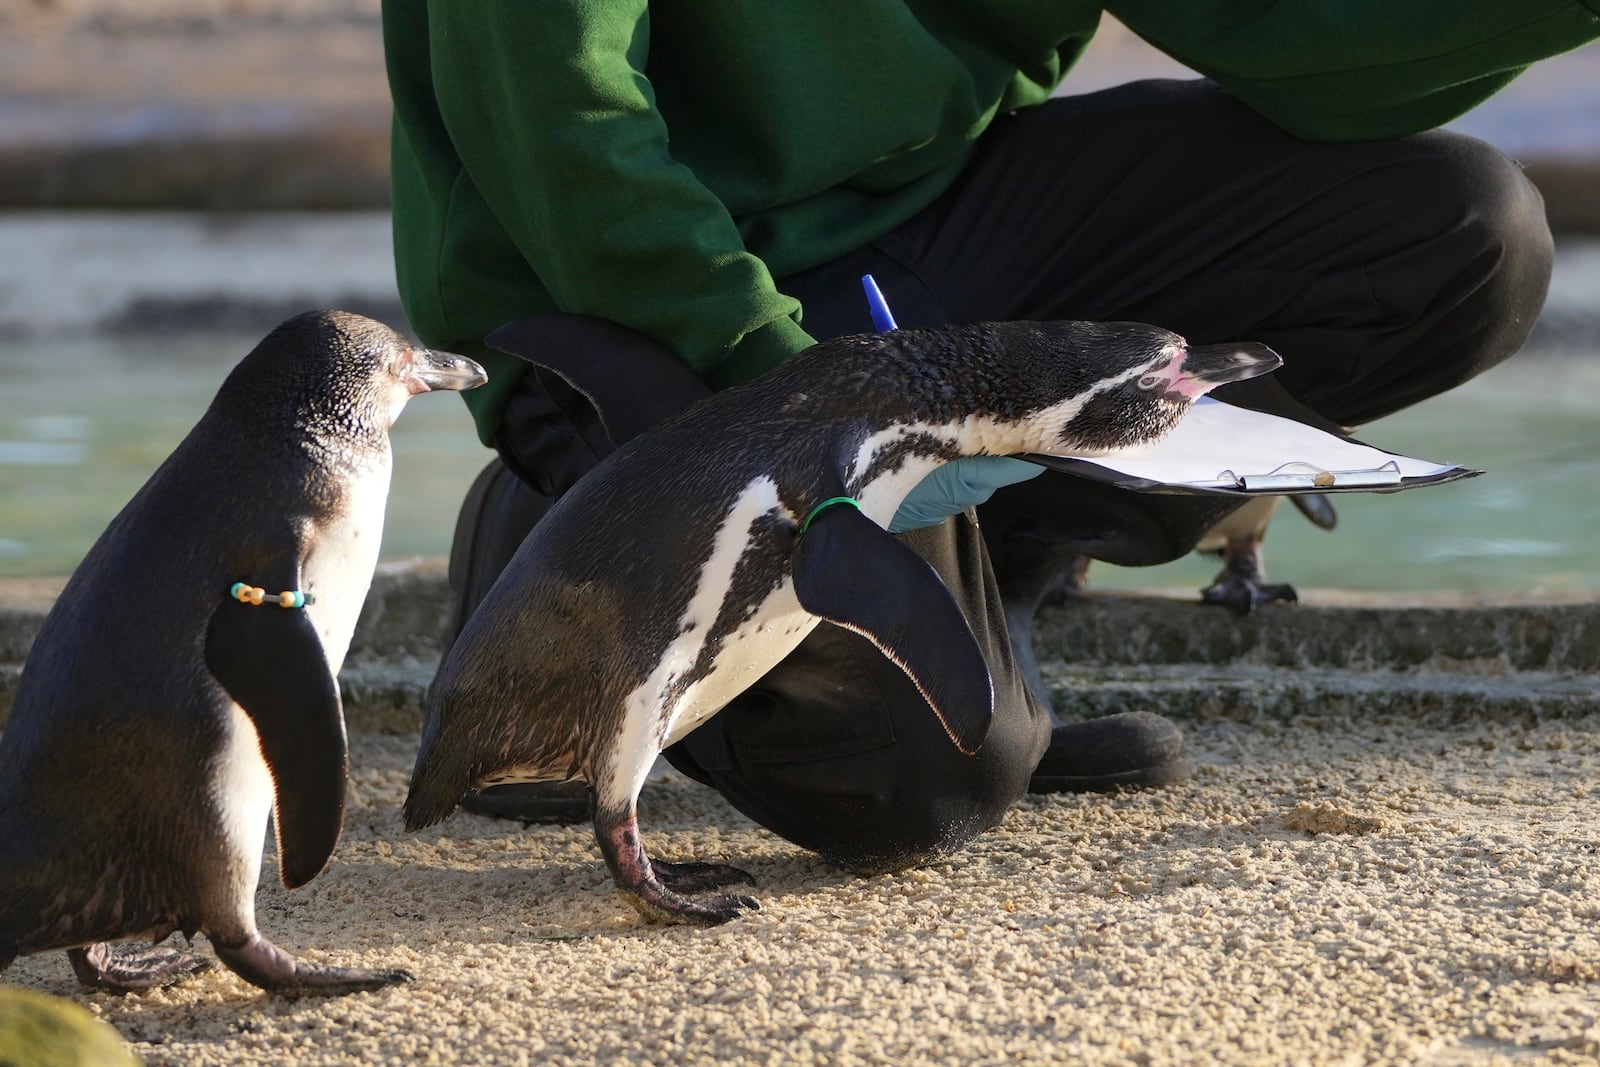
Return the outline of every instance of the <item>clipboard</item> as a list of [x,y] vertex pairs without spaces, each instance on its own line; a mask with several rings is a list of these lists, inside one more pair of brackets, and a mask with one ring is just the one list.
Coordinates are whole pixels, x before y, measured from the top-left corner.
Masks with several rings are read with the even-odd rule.
[[1474,477],[1484,472],[1405,456],[1277,416],[1234,406],[1210,397],[1200,397],[1174,430],[1158,442],[1109,454],[1090,456],[1030,453],[1018,457],[1050,468],[1140,492],[1233,496],[1317,494],[1348,492],[1390,493]]

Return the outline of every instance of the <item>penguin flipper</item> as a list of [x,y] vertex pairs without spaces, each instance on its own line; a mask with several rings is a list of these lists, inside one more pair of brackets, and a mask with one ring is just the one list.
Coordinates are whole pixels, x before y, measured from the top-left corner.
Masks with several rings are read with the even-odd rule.
[[577,314],[549,313],[532,315],[503,324],[485,337],[487,347],[519,358],[557,374],[592,403],[612,444],[618,447],[660,421],[710,395],[711,390],[679,357],[646,335],[607,319]]
[[[348,750],[340,697],[316,629],[304,609],[246,605],[229,598],[213,613],[207,633],[206,664],[215,679],[251,719],[275,786],[274,818],[283,884],[291,890],[307,883],[324,868],[342,831],[348,763]],[[243,579],[248,583],[276,590],[298,588],[298,567],[273,566]]]
[[933,568],[923,559],[853,507],[837,506],[821,511],[800,536],[792,561],[795,592],[803,609],[866,638],[907,674],[933,709],[954,743],[964,754],[976,753],[985,738],[993,712],[993,685],[987,663],[957,602]]

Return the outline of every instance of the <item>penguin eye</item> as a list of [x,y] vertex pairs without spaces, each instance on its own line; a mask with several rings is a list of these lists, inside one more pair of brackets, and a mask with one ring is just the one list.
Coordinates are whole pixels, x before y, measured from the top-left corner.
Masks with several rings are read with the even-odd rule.
[[1138,388],[1148,391],[1154,389],[1163,383],[1165,379],[1159,372],[1163,371],[1171,364],[1174,354],[1168,351],[1149,366],[1148,372],[1137,381]]

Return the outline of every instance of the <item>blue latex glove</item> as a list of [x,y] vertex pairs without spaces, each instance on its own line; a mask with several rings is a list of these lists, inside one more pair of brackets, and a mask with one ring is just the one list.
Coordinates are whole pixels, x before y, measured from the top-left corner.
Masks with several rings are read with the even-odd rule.
[[984,503],[999,488],[1024,481],[1043,473],[1044,466],[1009,457],[970,456],[956,459],[934,470],[912,489],[901,504],[888,528],[890,533],[900,533],[937,524],[968,507]]

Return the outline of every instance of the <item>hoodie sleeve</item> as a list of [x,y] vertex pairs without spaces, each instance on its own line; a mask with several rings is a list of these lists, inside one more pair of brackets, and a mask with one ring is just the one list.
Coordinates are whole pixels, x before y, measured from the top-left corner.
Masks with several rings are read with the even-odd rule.
[[557,3],[534,0],[435,0],[429,7],[430,50],[438,107],[469,177],[562,310],[599,316],[633,327],[666,343],[704,378],[737,380],[776,364],[813,343],[798,324],[798,303],[778,292],[764,264],[746,250],[733,218],[717,197],[669,153],[669,135],[644,72],[650,36],[647,0],[581,0]]
[[1369,140],[1398,136],[1436,127],[1461,115],[1500,90],[1532,63],[1600,38],[1600,0],[1194,0],[1114,0],[1106,9],[1155,46],[1224,86],[1265,116],[1297,135],[1316,140]]

